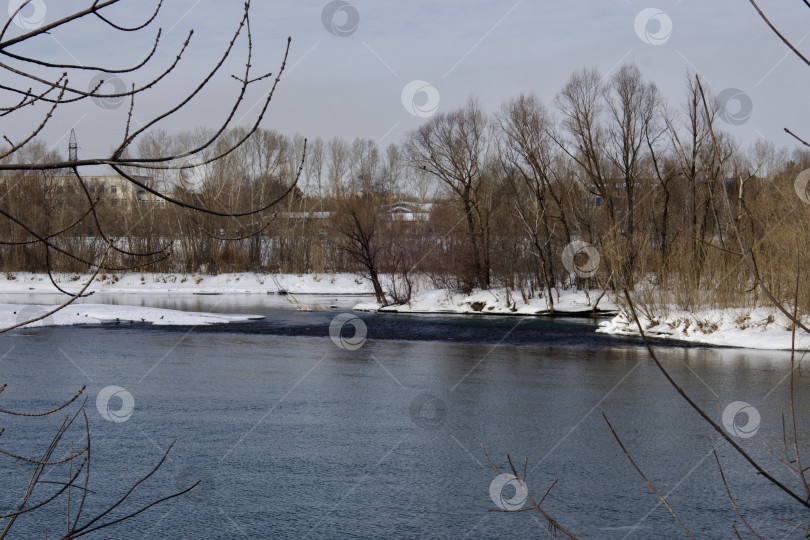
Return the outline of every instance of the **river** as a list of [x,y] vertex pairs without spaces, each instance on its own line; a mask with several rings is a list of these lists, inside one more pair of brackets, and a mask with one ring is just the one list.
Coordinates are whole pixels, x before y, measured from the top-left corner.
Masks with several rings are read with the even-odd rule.
[[[32,411],[50,409],[85,385],[93,462],[86,514],[97,513],[155,465],[171,441],[177,441],[165,464],[129,498],[113,519],[200,479],[204,482],[188,494],[157,506],[132,520],[99,533],[99,537],[134,538],[528,538],[545,536],[546,523],[537,512],[501,513],[489,509],[520,508],[523,503],[513,484],[498,480],[480,445],[499,468],[507,466],[507,454],[521,471],[528,458],[526,487],[538,499],[557,480],[542,508],[571,532],[587,538],[668,538],[684,536],[680,527],[631,465],[602,417],[607,415],[633,459],[696,536],[716,538],[735,537],[731,526],[744,527],[731,507],[713,453],[715,448],[738,506],[750,523],[767,537],[802,537],[779,519],[807,522],[798,505],[759,476],[674,392],[638,340],[596,335],[594,320],[471,316],[346,314],[354,298],[305,298],[319,310],[300,313],[282,298],[243,298],[142,296],[136,303],[183,309],[262,313],[266,320],[228,326],[163,328],[132,326],[74,327],[0,338],[0,382],[9,385],[0,396],[1,408]],[[789,353],[678,346],[660,341],[655,345],[669,371],[719,424],[731,403],[746,402],[760,414],[755,426],[743,412],[736,416],[737,442],[796,490],[800,486],[767,451],[766,443],[781,449],[782,413],[788,412]],[[61,421],[60,415],[42,420],[0,415],[0,450],[41,453]],[[11,537],[52,537],[64,530],[64,501],[59,508],[17,520]],[[27,478],[11,458],[0,457],[0,510],[9,511],[19,503]],[[796,380],[800,420],[806,426],[810,380],[799,369]],[[97,404],[99,393],[113,385],[125,391]],[[77,445],[82,440],[83,428],[68,432]],[[807,430],[800,430],[801,443],[808,447]]]

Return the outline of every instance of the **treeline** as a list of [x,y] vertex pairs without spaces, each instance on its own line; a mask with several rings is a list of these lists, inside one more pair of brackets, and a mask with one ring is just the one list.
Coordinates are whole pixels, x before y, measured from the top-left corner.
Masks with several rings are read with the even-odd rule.
[[[413,288],[413,275],[427,276],[438,286],[464,289],[506,286],[517,296],[553,295],[556,288],[573,285],[633,289],[653,302],[667,302],[685,307],[742,305],[757,302],[761,293],[740,254],[749,250],[761,276],[780,300],[792,300],[797,278],[810,263],[805,243],[810,236],[810,199],[794,181],[810,164],[810,151],[789,151],[762,140],[745,149],[723,129],[724,106],[687,76],[683,101],[670,105],[634,65],[624,65],[608,78],[593,70],[575,72],[551,104],[530,95],[517,96],[490,115],[472,98],[459,110],[437,114],[399,143],[382,147],[372,140],[317,139],[305,141],[263,129],[222,159],[206,164],[219,148],[175,164],[185,168],[141,171],[154,189],[183,202],[238,214],[267,205],[286,192],[300,173],[295,189],[268,213],[239,217],[201,216],[150,198],[86,193],[65,171],[17,173],[0,176],[0,196],[9,201],[9,215],[2,223],[2,271],[87,271],[83,261],[61,255],[60,245],[95,261],[109,239],[98,237],[97,219],[122,249],[107,256],[110,272],[128,267],[127,253],[153,253],[148,271],[185,272],[361,272],[371,279],[382,302],[406,302]],[[202,130],[178,134],[151,132],[140,142],[136,158],[147,158],[173,148],[193,147],[211,135]],[[12,218],[16,213],[54,236],[49,250]],[[60,159],[39,143],[27,146],[25,158],[35,161]],[[220,146],[240,139],[246,132],[235,127],[218,140]],[[800,286],[800,306],[810,307],[810,289]],[[88,211],[93,196],[99,203]]]

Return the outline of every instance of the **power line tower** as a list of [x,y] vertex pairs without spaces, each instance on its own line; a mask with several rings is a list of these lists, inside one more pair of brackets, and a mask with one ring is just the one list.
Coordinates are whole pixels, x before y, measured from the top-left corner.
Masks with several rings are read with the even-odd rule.
[[78,147],[77,140],[75,134],[75,132],[72,128],[71,130],[69,142],[69,161],[73,162],[78,160]]

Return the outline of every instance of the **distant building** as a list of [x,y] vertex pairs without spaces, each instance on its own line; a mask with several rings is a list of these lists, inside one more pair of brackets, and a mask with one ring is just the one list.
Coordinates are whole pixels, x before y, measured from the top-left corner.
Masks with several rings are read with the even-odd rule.
[[[91,196],[100,200],[120,204],[130,203],[135,204],[155,204],[164,205],[165,201],[120,175],[82,175],[81,178]],[[64,198],[71,194],[82,194],[82,189],[77,176],[52,176],[46,177],[52,186],[49,192],[51,198]],[[153,183],[151,178],[144,176],[132,175],[133,178],[146,185],[152,187]]]
[[386,216],[388,221],[404,221],[408,222],[423,221],[428,221],[430,216],[430,211],[433,206],[429,203],[422,203],[406,201],[398,201],[385,207]]
[[301,220],[324,220],[332,218],[335,214],[334,212],[322,211],[303,211],[301,212],[286,212],[280,213],[280,216],[288,219]]
[[[132,183],[126,179],[123,179],[135,190],[136,200],[139,204],[152,204],[160,206],[165,206],[167,202],[166,200],[159,197],[142,187]],[[150,177],[139,175],[129,175],[134,179],[147,186],[157,191],[161,191],[154,180]]]

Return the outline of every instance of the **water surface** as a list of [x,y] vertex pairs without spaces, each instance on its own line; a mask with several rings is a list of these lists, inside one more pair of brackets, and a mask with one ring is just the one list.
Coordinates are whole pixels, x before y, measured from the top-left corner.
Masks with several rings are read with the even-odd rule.
[[[338,347],[330,337],[330,324],[339,310],[305,312],[243,300],[222,308],[268,315],[266,321],[222,327],[171,328],[131,327],[58,328],[43,336],[5,336],[0,341],[0,377],[9,386],[1,396],[4,409],[45,410],[87,384],[87,408],[92,440],[92,470],[88,512],[96,512],[154,466],[173,439],[177,442],[166,464],[128,500],[127,510],[188,485],[190,477],[204,479],[201,489],[158,507],[99,537],[134,538],[327,538],[404,537],[459,538],[544,537],[546,525],[537,513],[494,513],[490,487],[496,475],[484,457],[482,443],[497,466],[505,466],[508,454],[520,468],[528,457],[527,486],[538,497],[558,478],[543,508],[579,536],[599,538],[667,538],[683,536],[676,523],[637,474],[611,434],[601,413],[608,416],[635,460],[698,537],[733,538],[732,523],[741,526],[728,501],[711,449],[716,448],[733,493],[746,517],[767,536],[792,537],[780,518],[801,521],[799,507],[754,474],[669,386],[637,341],[594,334],[594,320],[577,319],[359,314],[368,337],[357,351]],[[755,436],[736,440],[794,487],[799,487],[768,454],[765,443],[781,446],[781,413],[787,410],[789,356],[781,353],[659,345],[660,354],[675,377],[718,423],[727,404],[742,400],[755,406],[762,418]],[[41,449],[58,424],[57,418],[31,420],[2,416],[1,449],[19,451]],[[96,408],[96,395],[110,384],[125,388],[134,398],[134,411],[126,422],[107,422]],[[0,459],[0,509],[14,507],[27,479],[9,458]],[[20,520],[15,529],[20,538],[63,529],[65,516]],[[806,422],[808,380],[797,372],[798,409]],[[208,310],[217,297],[197,297],[173,307]],[[513,489],[507,486],[501,496],[509,500]]]

